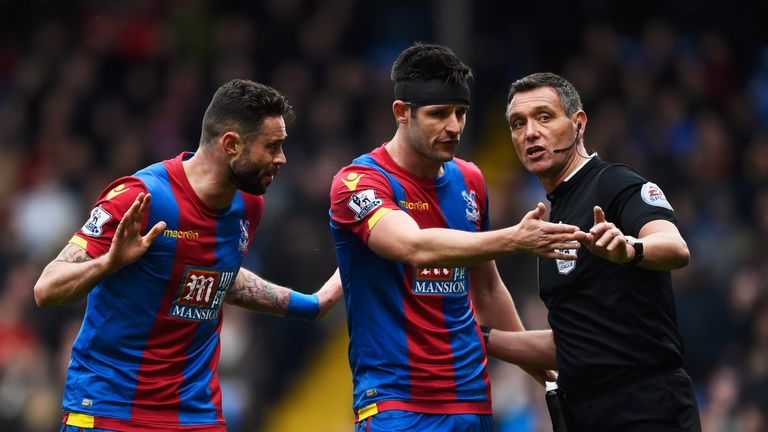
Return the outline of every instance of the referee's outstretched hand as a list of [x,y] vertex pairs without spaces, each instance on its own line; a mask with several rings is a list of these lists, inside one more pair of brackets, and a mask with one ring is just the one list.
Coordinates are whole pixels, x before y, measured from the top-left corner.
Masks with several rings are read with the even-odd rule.
[[601,207],[595,205],[594,210],[594,224],[589,233],[589,240],[583,244],[594,254],[612,262],[619,264],[626,263],[629,259],[629,250],[628,243],[623,233],[612,223],[606,221],[605,214]]

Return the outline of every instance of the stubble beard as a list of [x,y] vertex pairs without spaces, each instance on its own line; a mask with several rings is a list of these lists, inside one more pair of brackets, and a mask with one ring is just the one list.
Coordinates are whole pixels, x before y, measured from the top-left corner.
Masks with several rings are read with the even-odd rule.
[[255,195],[263,195],[267,189],[267,185],[262,184],[262,179],[264,176],[264,170],[257,169],[253,168],[251,161],[242,161],[238,159],[229,163],[229,169],[232,177],[240,190],[247,193]]

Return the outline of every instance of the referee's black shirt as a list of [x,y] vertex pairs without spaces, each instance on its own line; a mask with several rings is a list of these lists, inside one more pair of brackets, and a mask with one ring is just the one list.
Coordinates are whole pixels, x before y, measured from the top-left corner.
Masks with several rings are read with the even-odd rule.
[[[622,266],[593,255],[587,248],[581,247],[574,262],[539,258],[540,295],[549,310],[549,323],[553,331],[561,386],[569,393],[586,395],[628,382],[658,370],[682,367],[682,343],[677,324],[670,272]],[[675,215],[660,189],[627,166],[607,163],[595,156],[546,197],[551,201],[551,221],[576,225],[586,232],[594,225],[593,207],[598,204],[604,210],[607,222],[612,222],[626,235],[638,236],[638,232],[649,221],[663,219],[676,223]]]

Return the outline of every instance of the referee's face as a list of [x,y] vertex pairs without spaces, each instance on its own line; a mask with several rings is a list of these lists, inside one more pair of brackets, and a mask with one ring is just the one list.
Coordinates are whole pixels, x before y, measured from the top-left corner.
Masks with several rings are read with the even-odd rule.
[[565,177],[569,162],[573,160],[576,132],[575,124],[566,114],[554,89],[549,87],[542,87],[515,94],[507,109],[512,141],[519,159],[528,171],[540,178],[546,187],[548,183],[557,184],[558,180]]

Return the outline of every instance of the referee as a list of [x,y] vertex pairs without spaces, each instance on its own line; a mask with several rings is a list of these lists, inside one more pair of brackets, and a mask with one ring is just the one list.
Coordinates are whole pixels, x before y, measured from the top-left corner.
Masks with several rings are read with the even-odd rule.
[[[556,349],[556,358],[559,371],[558,383],[565,393],[569,431],[655,431],[701,431],[691,380],[683,367],[683,343],[677,326],[670,271],[688,265],[689,251],[677,228],[673,209],[660,188],[629,167],[602,161],[595,153],[587,154],[583,141],[587,120],[579,95],[571,83],[553,73],[536,73],[515,81],[510,87],[506,113],[517,155],[525,168],[539,179],[551,204],[550,221],[576,225],[590,235],[583,248],[573,251],[578,260],[568,261],[539,258],[540,296],[547,306]],[[492,331],[489,340],[489,354],[503,353],[504,332]]]

